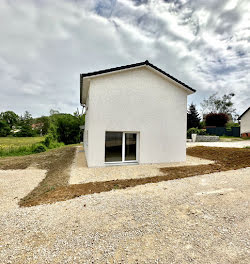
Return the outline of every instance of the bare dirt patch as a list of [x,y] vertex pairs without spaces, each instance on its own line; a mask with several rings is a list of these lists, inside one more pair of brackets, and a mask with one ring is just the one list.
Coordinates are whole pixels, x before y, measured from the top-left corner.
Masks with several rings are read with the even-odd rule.
[[78,184],[69,185],[70,169],[75,156],[76,147],[65,147],[44,153],[22,157],[13,157],[0,159],[0,169],[25,169],[31,166],[47,170],[46,176],[35,189],[19,201],[19,206],[32,206],[42,204],[46,204],[71,199],[83,195],[105,192],[115,189],[123,189],[149,183],[154,183],[205,174],[222,171],[232,170],[236,170],[241,168],[250,167],[250,149],[246,149],[209,147],[195,147],[187,149],[187,155],[195,157],[216,161],[212,164],[190,166],[172,167],[160,168],[158,176],[147,177],[141,178],[100,181]]
[[39,185],[26,196],[20,200],[19,205],[22,206],[29,206],[39,204],[44,202],[43,194],[62,186],[67,186],[69,178],[69,169],[73,161],[75,153],[75,147],[65,147],[57,149],[52,150],[47,152],[33,155],[18,157],[0,158],[0,169],[5,170],[14,170],[21,169],[23,170],[29,167],[33,167],[44,170],[47,170],[46,176],[39,184]]
[[165,174],[162,176],[158,176],[134,179],[116,180],[101,182],[92,182],[81,184],[77,184],[66,186],[61,186],[49,192],[43,193],[39,200],[35,200],[27,205],[35,205],[43,203],[51,203],[71,199],[83,195],[105,192],[115,189],[123,189],[149,183],[154,183],[176,179],[184,178],[199,175],[222,171],[233,170],[248,167],[250,166],[250,149],[223,148],[195,147],[187,150],[188,155],[215,161],[215,163],[207,165],[191,166],[164,168],[159,169]]

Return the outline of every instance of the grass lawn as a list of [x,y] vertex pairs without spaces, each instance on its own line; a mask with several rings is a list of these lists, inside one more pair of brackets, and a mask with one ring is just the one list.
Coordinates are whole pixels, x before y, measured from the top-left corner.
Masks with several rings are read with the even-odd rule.
[[44,137],[0,137],[0,148],[21,147],[19,146],[29,146],[35,144],[44,140]]
[[226,136],[220,136],[219,139],[220,137],[220,141],[228,142],[237,141],[243,141],[244,139],[240,137]]
[[37,145],[34,145],[44,140],[44,137],[0,137],[0,157],[12,156],[16,156],[27,155],[34,153],[34,147]]

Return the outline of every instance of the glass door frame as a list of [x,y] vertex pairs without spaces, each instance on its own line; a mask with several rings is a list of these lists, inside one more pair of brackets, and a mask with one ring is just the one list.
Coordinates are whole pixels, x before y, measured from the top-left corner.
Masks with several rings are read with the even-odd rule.
[[[133,131],[112,131],[108,130],[110,131],[105,131],[105,133],[108,132],[117,132],[122,133],[122,160],[120,161],[105,162],[105,164],[119,164],[134,163],[138,163],[139,151],[139,132]],[[126,142],[125,135],[127,134],[136,134],[136,159],[134,160],[125,160],[125,152]],[[105,155],[105,150],[104,152],[104,157]]]

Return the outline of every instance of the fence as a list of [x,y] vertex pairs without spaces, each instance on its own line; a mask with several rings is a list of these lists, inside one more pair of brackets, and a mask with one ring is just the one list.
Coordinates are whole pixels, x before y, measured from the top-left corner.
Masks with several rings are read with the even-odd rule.
[[206,133],[210,135],[223,136],[223,135],[227,136],[240,137],[240,127],[233,127],[231,128],[233,129],[229,130],[224,127],[207,127],[206,129]]

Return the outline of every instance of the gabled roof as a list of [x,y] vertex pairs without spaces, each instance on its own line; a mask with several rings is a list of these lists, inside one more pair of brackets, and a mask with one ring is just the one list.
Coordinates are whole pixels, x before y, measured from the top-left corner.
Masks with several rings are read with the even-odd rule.
[[250,110],[250,106],[246,111],[242,113],[242,115],[238,117],[238,121],[239,120]]
[[82,74],[80,74],[80,103],[82,103],[82,91],[83,79],[85,78],[89,78],[100,75],[110,73],[117,71],[120,71],[138,67],[143,66],[148,66],[162,74],[167,77],[171,79],[177,83],[181,85],[187,89],[192,92],[196,92],[196,90],[167,73],[154,65],[147,60],[146,61],[128,65],[112,68],[107,69],[93,72]]

